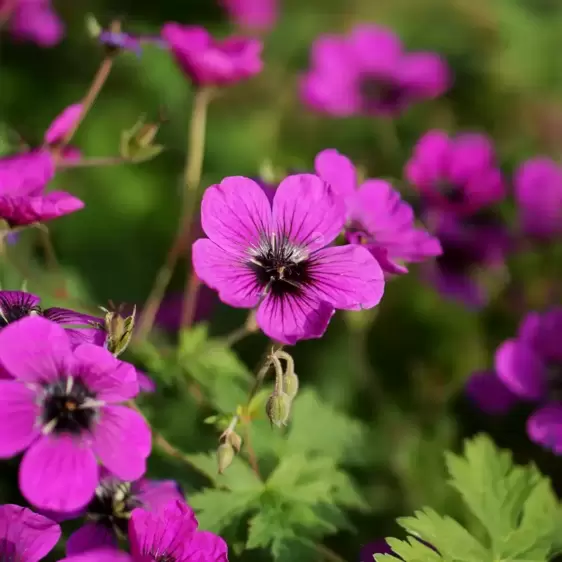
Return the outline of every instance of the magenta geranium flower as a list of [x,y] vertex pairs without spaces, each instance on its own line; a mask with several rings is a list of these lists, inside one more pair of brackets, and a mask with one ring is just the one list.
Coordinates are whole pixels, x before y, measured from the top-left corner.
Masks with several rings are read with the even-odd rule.
[[261,187],[255,181],[242,177],[230,177],[206,190],[202,203],[202,227],[208,238],[194,242],[192,254],[195,272],[204,283],[217,290],[222,301],[237,308],[257,308],[257,323],[268,336],[283,343],[292,344],[301,339],[322,337],[336,308],[351,310],[374,307],[382,298],[384,287],[383,271],[367,249],[357,245],[329,246],[343,229],[346,213],[342,200],[328,185],[317,176],[304,174],[290,176],[283,180],[276,190],[272,206]]
[[61,535],[60,526],[46,517],[35,513],[27,508],[10,504],[0,505],[0,560],[10,562],[39,562],[54,548]]
[[58,307],[42,308],[40,304],[40,298],[33,294],[22,291],[0,291],[0,329],[16,321],[29,316],[38,315],[65,326],[83,326],[79,328],[68,328],[67,333],[74,344],[85,343],[93,343],[101,346],[105,341],[105,334],[103,330],[94,327],[100,319],[93,316]]
[[57,324],[36,315],[17,321],[0,331],[0,364],[15,380],[0,380],[0,458],[9,458],[25,451],[19,470],[20,489],[26,500],[42,509],[58,512],[73,511],[86,506],[93,498],[99,479],[98,461],[119,478],[130,481],[140,478],[145,472],[147,458],[151,449],[151,431],[139,413],[118,403],[134,398],[139,391],[135,367],[118,360],[105,349],[91,344],[83,344],[74,348],[66,331]]
[[443,252],[426,270],[429,279],[443,295],[473,308],[483,307],[488,301],[488,280],[503,271],[506,257],[512,246],[511,238],[506,228],[494,214],[481,212],[471,216],[459,216],[452,213],[438,212],[429,215],[428,223],[435,223],[434,231],[439,239]]
[[133,510],[129,526],[129,539],[131,547],[131,555],[110,549],[97,549],[66,558],[62,562],[193,562],[197,561],[212,562],[228,562],[228,548],[223,539],[209,532],[197,530],[198,524],[192,509],[182,501],[173,501],[151,512],[140,508]]
[[83,208],[85,204],[77,198],[66,192],[58,191],[45,192],[46,185],[54,175],[54,162],[52,156],[46,151],[40,150],[0,159],[0,219],[4,220],[11,226],[22,226],[37,222],[44,222],[74,212]]
[[181,69],[192,81],[196,86],[224,86],[241,81],[257,74],[262,71],[263,63],[261,59],[262,43],[258,40],[239,37],[232,37],[219,41],[214,39],[205,28],[196,26],[184,26],[174,22],[163,25],[162,36],[167,43]]
[[440,96],[448,89],[451,80],[448,66],[438,54],[426,52],[405,52],[399,38],[391,30],[373,25],[359,25],[354,28],[349,36],[335,36],[325,35],[316,40],[312,48],[311,62],[312,67],[301,80],[301,95],[304,103],[317,110],[338,116],[347,116],[360,114],[375,115],[395,115],[415,103]]
[[347,223],[346,230],[347,238],[351,243],[362,244],[372,253],[386,273],[395,274],[407,273],[407,268],[399,262],[409,263],[418,262],[440,255],[442,251],[438,239],[416,225],[414,213],[410,205],[401,199],[400,194],[385,180],[368,179],[358,186],[356,168],[350,160],[335,150],[327,149],[318,154],[315,161],[315,168],[319,176],[331,185],[333,189],[343,197],[347,210]]
[[539,407],[527,421],[527,431],[532,440],[557,454],[562,454],[562,349],[560,345],[560,337],[562,333],[562,308],[556,308],[541,314],[531,312],[521,324],[516,338],[505,341],[497,350],[495,360],[495,367],[498,377],[513,394],[524,400],[539,402]]
[[479,371],[472,374],[469,379],[466,386],[466,392],[471,401],[476,405],[484,412],[491,415],[501,415],[506,413],[518,402],[518,397],[504,384],[493,370]]
[[64,34],[64,27],[60,19],[53,9],[49,0],[0,0],[0,15],[9,20],[9,28],[14,37],[20,40],[33,42],[43,47],[51,47],[58,43],[62,38]]
[[422,195],[428,204],[437,206],[451,212],[471,214],[504,198],[506,191],[501,172],[496,163],[493,145],[486,136],[474,133],[462,134],[454,138],[449,138],[445,132],[433,130],[427,133],[418,141],[412,157],[406,166],[405,172],[408,180]]
[[546,239],[556,236],[562,235],[562,168],[555,162],[547,158],[538,157],[529,160],[524,163],[516,170],[514,180],[516,198],[523,229],[528,234],[535,237]]
[[106,471],[102,471],[102,476],[94,497],[83,514],[88,522],[69,537],[66,546],[68,555],[77,554],[103,546],[117,547],[118,539],[127,537],[129,520],[133,509],[142,508],[151,511],[159,509],[172,501],[184,501],[184,496],[178,484],[173,481],[163,481],[143,479],[132,482],[125,482],[117,478]]
[[268,30],[273,27],[278,17],[278,0],[222,0],[222,4],[231,19],[235,24],[244,29],[257,30]]

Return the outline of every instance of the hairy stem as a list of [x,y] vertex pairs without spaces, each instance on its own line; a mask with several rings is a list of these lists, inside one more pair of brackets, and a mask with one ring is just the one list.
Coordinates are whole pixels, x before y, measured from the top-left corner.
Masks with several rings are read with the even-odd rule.
[[[138,340],[144,339],[151,330],[156,315],[179,258],[183,251],[188,246],[191,223],[196,201],[197,189],[199,184],[203,164],[207,111],[212,90],[202,89],[195,93],[189,128],[187,152],[183,186],[183,210],[174,241],[170,247],[163,265],[158,273],[140,320],[137,335]],[[182,320],[189,318],[191,303],[184,297],[182,312]],[[199,285],[187,282],[186,293],[195,292]]]

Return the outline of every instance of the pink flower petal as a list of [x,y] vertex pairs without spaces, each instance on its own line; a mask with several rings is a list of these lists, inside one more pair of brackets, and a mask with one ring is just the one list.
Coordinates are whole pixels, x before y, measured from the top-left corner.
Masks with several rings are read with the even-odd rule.
[[85,506],[93,497],[99,478],[98,466],[92,450],[82,441],[67,435],[53,435],[43,437],[30,447],[21,461],[19,475],[19,483],[22,494],[29,502],[41,509],[63,512],[76,510]]
[[82,103],[77,103],[69,106],[62,111],[53,121],[47,130],[44,136],[44,139],[47,144],[55,144],[63,139],[65,135],[69,132],[78,120],[82,110]]
[[286,295],[281,298],[276,298],[270,293],[259,306],[256,317],[258,325],[267,336],[279,342],[293,346],[298,340],[318,338],[324,334],[331,318],[334,313],[334,307],[327,302],[318,300],[312,295],[295,296],[291,295]]
[[317,299],[331,303],[335,308],[353,310],[372,308],[380,302],[384,292],[384,274],[379,264],[366,248],[355,245],[325,248],[315,253],[311,260],[309,272],[313,282],[303,290],[307,294],[312,293]]
[[15,552],[1,553],[9,560],[28,562],[38,562],[46,556],[53,549],[60,538],[61,534],[60,526],[46,517],[35,513],[27,508],[8,504],[0,506],[0,536],[4,544],[13,545]]
[[103,548],[92,550],[83,553],[70,556],[59,561],[60,562],[140,562],[140,560],[135,560],[127,553],[119,551],[115,549]]
[[201,221],[204,232],[212,241],[225,251],[237,255],[247,255],[247,249],[259,245],[261,236],[271,233],[271,206],[262,188],[253,180],[242,177],[227,177],[220,184],[209,187],[203,197],[201,209]]
[[115,402],[122,402],[135,397],[139,391],[136,369],[133,365],[116,359],[107,349],[91,344],[81,344],[73,351],[76,365],[75,370],[76,376],[80,377],[89,390],[95,393],[97,399],[110,403]]
[[35,391],[29,388],[20,382],[4,380],[0,380],[0,458],[9,458],[25,450],[40,434],[38,420],[40,412],[37,404]]
[[317,176],[310,174],[300,174],[287,177],[280,183],[274,198],[273,211],[273,220],[275,227],[275,231],[279,237],[284,237],[294,244],[304,247],[309,253],[331,243],[343,229],[346,216],[346,209],[341,199],[329,185]]
[[146,472],[146,460],[151,451],[151,430],[142,416],[137,412],[127,407],[121,406],[110,406],[102,408],[99,421],[93,430],[94,449],[102,464],[112,473],[121,479],[127,481],[132,481],[141,477]]
[[38,316],[30,316],[17,321],[0,330],[0,362],[11,375],[20,380],[28,382],[50,382],[58,380],[61,373],[71,372],[73,364],[70,342],[64,329],[55,323]]
[[355,27],[350,35],[349,42],[353,55],[350,59],[351,61],[355,60],[361,70],[377,74],[382,76],[389,75],[393,75],[402,55],[402,47],[400,39],[391,31],[383,27],[369,24],[362,24]]
[[562,454],[562,406],[558,404],[543,406],[527,419],[527,431],[531,440],[543,446],[558,455]]
[[315,161],[315,169],[317,174],[326,182],[330,185],[335,192],[341,194],[347,200],[354,197],[357,186],[357,175],[355,167],[350,159],[333,149],[326,149],[317,154]]
[[238,258],[234,258],[227,254],[216,244],[210,240],[200,239],[193,244],[192,251],[192,257],[194,269],[198,277],[206,284],[219,292],[220,299],[227,304],[234,307],[251,308],[258,304],[261,290],[257,283],[256,274],[244,263]]
[[66,545],[66,552],[68,556],[79,554],[89,551],[96,548],[107,547],[117,548],[117,541],[112,531],[103,525],[95,522],[88,522],[69,536]]

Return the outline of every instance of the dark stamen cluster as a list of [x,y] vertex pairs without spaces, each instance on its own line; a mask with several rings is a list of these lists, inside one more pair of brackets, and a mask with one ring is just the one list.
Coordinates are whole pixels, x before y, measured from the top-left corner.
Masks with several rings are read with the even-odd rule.
[[130,483],[122,482],[112,479],[108,479],[103,481],[97,489],[94,498],[87,507],[87,517],[96,522],[111,530],[118,536],[126,537],[128,530],[128,522],[132,511],[138,507],[142,507],[142,503],[135,495],[132,490]]
[[301,248],[295,245],[285,238],[277,239],[273,237],[269,240],[263,239],[259,247],[252,252],[252,256],[248,263],[249,267],[255,272],[259,285],[264,289],[264,293],[270,293],[275,297],[280,297],[284,295],[298,294],[303,286],[311,281],[309,270],[308,254]]
[[6,296],[0,296],[0,328],[4,327],[13,322],[30,315],[32,313],[41,314],[40,306],[34,305],[31,295],[22,292],[14,301],[14,297],[7,298]]
[[378,76],[364,75],[359,82],[359,91],[364,104],[367,109],[376,106],[395,107],[399,105],[403,96],[403,89],[391,80],[385,79]]
[[444,199],[451,203],[463,203],[465,199],[465,191],[458,186],[448,181],[443,180],[439,183],[437,187],[439,192]]
[[91,392],[79,378],[68,377],[54,383],[46,385],[44,389],[43,408],[42,420],[44,427],[57,433],[79,434],[90,429],[98,411],[91,403],[95,398],[95,394]]

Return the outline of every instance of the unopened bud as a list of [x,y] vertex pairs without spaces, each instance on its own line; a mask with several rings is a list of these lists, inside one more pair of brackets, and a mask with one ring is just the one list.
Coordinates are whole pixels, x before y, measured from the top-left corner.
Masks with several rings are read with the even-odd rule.
[[131,315],[123,317],[120,310],[113,311],[102,308],[105,313],[104,324],[104,328],[107,334],[106,339],[105,346],[113,355],[117,357],[123,353],[129,345],[135,323],[136,311],[136,306]]
[[218,473],[223,474],[226,469],[230,466],[235,456],[235,452],[233,446],[229,443],[225,442],[220,445],[217,450]]
[[295,373],[291,373],[287,372],[283,377],[283,389],[285,393],[291,401],[294,399],[297,394],[299,387],[299,381],[298,377]]
[[234,431],[232,431],[227,434],[226,441],[228,443],[233,447],[236,453],[240,451],[242,444],[242,438]]
[[88,34],[94,39],[98,38],[102,32],[102,28],[93,14],[87,14],[85,20],[86,30]]
[[153,143],[160,126],[160,123],[145,123],[143,119],[141,119],[130,129],[122,132],[120,147],[120,153],[123,158],[136,162],[140,162],[148,160],[155,157],[163,151],[164,147]]
[[271,424],[280,427],[287,424],[290,412],[291,404],[291,400],[285,392],[274,392],[269,398],[266,404],[266,412]]

